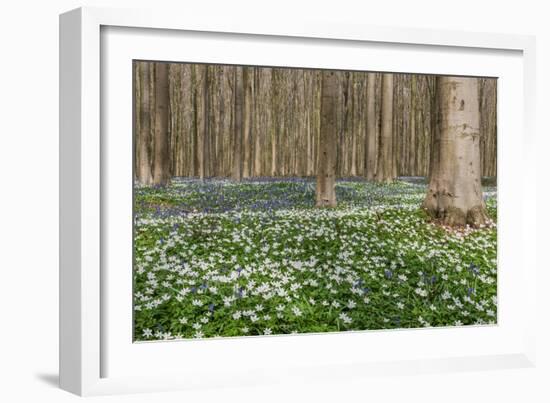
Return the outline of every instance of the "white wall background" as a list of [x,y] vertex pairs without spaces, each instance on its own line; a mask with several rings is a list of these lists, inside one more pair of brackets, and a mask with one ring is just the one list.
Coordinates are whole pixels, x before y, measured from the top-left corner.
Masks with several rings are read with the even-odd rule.
[[[71,1],[12,0],[3,2],[0,8],[0,353],[0,402],[72,402],[78,398],[57,389],[58,216],[58,13],[84,5],[123,7],[178,7],[184,13],[214,13],[231,17],[232,13],[245,13],[252,18],[310,18],[370,24],[529,34],[537,35],[538,92],[537,97],[539,167],[539,260],[547,247],[548,209],[542,205],[547,201],[548,166],[545,162],[550,136],[548,125],[543,121],[550,110],[550,103],[543,91],[550,91],[550,32],[545,1],[527,0],[513,2],[469,0],[456,1],[438,0],[382,0],[376,1],[318,0],[314,2],[277,0],[267,2],[238,0],[215,0],[171,1],[167,0]],[[550,401],[550,350],[548,346],[550,309],[548,290],[550,276],[545,271],[539,275],[539,317],[541,322],[538,349],[539,364],[536,369],[389,378],[379,377],[346,383],[305,384],[301,386],[218,390],[206,392],[172,393],[94,398],[93,401],[139,402],[224,401],[254,402],[261,401],[430,401],[463,402],[471,401],[528,402]]]

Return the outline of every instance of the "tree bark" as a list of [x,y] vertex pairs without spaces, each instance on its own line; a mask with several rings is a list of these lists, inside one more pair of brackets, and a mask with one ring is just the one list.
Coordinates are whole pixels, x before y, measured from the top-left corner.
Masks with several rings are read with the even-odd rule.
[[321,96],[321,113],[320,136],[320,152],[318,164],[316,191],[316,207],[336,207],[335,178],[336,180],[336,160],[338,129],[337,117],[338,103],[338,79],[335,71],[323,71],[322,75]]
[[351,163],[349,175],[354,177],[357,176],[357,143],[356,139],[358,135],[357,130],[357,126],[356,107],[356,88],[355,75],[351,72],[350,79],[350,94],[351,110],[350,114],[351,118],[350,127],[350,140],[351,144],[350,149],[351,156],[348,158],[351,158]]
[[410,146],[408,150],[409,161],[408,162],[408,168],[407,175],[414,175],[417,173],[416,166],[416,159],[417,155],[415,147],[417,143],[416,138],[416,100],[415,96],[416,90],[416,78],[414,75],[411,77],[410,108]]
[[497,80],[484,78],[479,80],[480,90],[480,109],[481,113],[480,118],[480,140],[481,162],[482,163],[481,170],[483,176],[496,176],[496,148],[497,144],[496,117],[497,108],[496,101],[496,88]]
[[151,120],[150,87],[150,72],[149,63],[145,62],[137,62],[137,68],[136,72],[139,88],[139,127],[137,151],[139,156],[137,167],[137,180],[144,185],[151,185],[153,182],[150,153],[151,133]]
[[244,99],[243,122],[243,132],[242,143],[243,152],[242,175],[245,178],[250,177],[251,169],[251,146],[250,142],[251,138],[252,116],[252,67],[243,67],[243,93]]
[[234,133],[233,152],[233,159],[232,179],[238,181],[242,181],[242,149],[243,127],[243,105],[244,101],[243,88],[244,79],[243,81],[244,67],[236,67],[234,74],[235,74],[234,85],[234,114],[235,112],[233,132]]
[[160,186],[165,186],[170,183],[171,175],[170,168],[171,164],[170,161],[169,126],[170,122],[169,105],[169,88],[168,71],[169,67],[167,63],[155,63],[155,123],[154,146],[154,156],[153,185]]
[[436,77],[436,95],[439,108],[435,133],[435,143],[431,147],[438,147],[434,154],[436,159],[432,165],[432,170],[428,190],[423,206],[433,219],[450,226],[463,226],[467,224],[477,227],[487,221],[487,216],[482,196],[479,137],[480,116],[478,94],[478,79],[461,77]]
[[199,177],[201,173],[200,164],[202,163],[201,148],[201,144],[200,140],[201,134],[199,130],[199,78],[198,80],[200,65],[193,65],[191,70],[192,104],[193,117],[192,126],[192,148],[191,146],[192,154],[191,158],[192,164],[192,175]]
[[376,182],[387,183],[394,181],[394,170],[393,139],[393,74],[385,73],[382,77],[382,95],[381,116],[382,124],[380,136],[378,160],[376,176]]
[[204,179],[207,175],[207,170],[209,163],[210,139],[209,132],[210,125],[209,112],[209,91],[210,89],[208,65],[204,64],[202,74],[201,113],[202,116],[201,121],[201,139],[200,146],[201,150],[200,155],[201,160],[199,173],[200,179]]
[[[253,67],[243,81],[242,66],[208,66],[197,64],[169,65],[169,105],[170,117],[168,125],[171,166],[169,170],[171,176],[193,176],[202,178],[215,175],[240,178],[247,175],[262,176],[316,176],[320,152],[320,123],[322,71]],[[393,108],[387,108],[388,96],[382,96],[382,80],[386,89],[388,77],[378,73],[354,72],[335,72],[336,76],[346,78],[339,81],[337,112],[336,176],[362,175],[368,180],[377,180],[377,174],[387,182],[397,175],[429,175],[437,170],[439,138],[435,138],[436,88],[434,76],[393,74]],[[155,137],[162,122],[157,112],[156,62],[135,62],[135,122],[134,173],[136,182],[146,185],[153,184],[153,176],[159,162]],[[480,79],[480,155],[482,176],[496,176],[496,101],[497,79]],[[392,174],[384,175],[384,162],[391,159]],[[387,123],[393,114],[393,128],[388,139]],[[235,127],[240,128],[237,136]]]
[[254,117],[254,134],[253,132],[254,140],[254,177],[260,177],[262,172],[261,161],[262,161],[261,156],[262,147],[261,136],[262,131],[261,128],[263,114],[260,103],[262,99],[262,92],[260,71],[256,66],[254,69],[253,103]]
[[367,103],[366,110],[367,118],[366,141],[366,176],[367,180],[374,180],[375,178],[377,162],[376,136],[377,133],[376,126],[377,121],[376,116],[376,73],[367,73]]

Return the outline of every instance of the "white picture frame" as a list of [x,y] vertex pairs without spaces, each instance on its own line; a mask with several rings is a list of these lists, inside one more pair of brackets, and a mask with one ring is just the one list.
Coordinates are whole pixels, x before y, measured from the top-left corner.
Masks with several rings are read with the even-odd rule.
[[[60,386],[78,395],[89,395],[226,386],[240,386],[271,382],[291,382],[293,378],[314,379],[355,377],[383,373],[392,375],[425,372],[530,367],[535,363],[535,296],[536,280],[535,242],[529,242],[528,233],[535,234],[535,211],[522,201],[526,194],[501,185],[501,176],[513,182],[517,177],[533,198],[536,187],[534,114],[535,90],[535,40],[530,36],[374,27],[319,21],[283,21],[231,19],[216,20],[205,16],[173,14],[167,11],[80,8],[60,15]],[[363,68],[366,62],[359,56],[362,52],[386,52],[379,65],[369,62],[370,69],[430,73],[467,74],[503,72],[499,93],[499,321],[498,326],[473,329],[451,328],[339,334],[238,338],[234,340],[209,340],[134,344],[119,323],[126,323],[123,315],[132,296],[113,302],[112,293],[124,289],[128,272],[120,277],[107,270],[114,253],[125,262],[123,253],[114,252],[106,238],[123,243],[126,223],[105,211],[128,211],[127,193],[115,194],[128,168],[121,168],[128,157],[125,135],[112,136],[113,128],[128,129],[128,103],[119,120],[111,121],[110,107],[128,97],[127,82],[120,75],[120,64],[140,54],[154,60],[184,61],[186,49],[173,50],[172,45],[190,32],[195,39],[210,36],[212,44],[189,45],[195,51],[190,61],[229,62],[247,64],[268,64],[289,45],[284,65],[319,66],[314,52],[300,56],[304,49],[322,46],[343,54],[323,67]],[[233,42],[232,52],[238,56],[204,51],[217,42],[235,40],[275,47],[272,52],[252,52],[247,56]],[[381,347],[347,359],[342,358],[356,346],[373,342],[404,345],[389,354]],[[154,36],[154,40],[164,44],[154,51],[142,53],[130,43],[138,33]],[[521,154],[521,167],[513,173],[504,166],[508,153],[514,150]],[[408,51],[424,54],[433,62],[429,70],[413,58],[401,60]],[[165,370],[152,372],[136,366],[136,361],[161,364]],[[522,303],[513,303],[508,293],[511,283],[522,298]],[[508,121],[500,117],[518,106],[522,111]],[[114,165],[110,158],[117,149],[124,154],[119,165]],[[519,267],[518,271],[504,270],[501,280],[500,264]],[[513,128],[523,135],[501,137]],[[187,362],[177,359],[177,354],[186,354]],[[462,60],[451,68],[447,60]],[[198,357],[208,357],[201,367]],[[485,66],[476,66],[480,59],[486,61]],[[431,343],[435,351],[424,351]],[[414,346],[418,351],[409,352],[408,346]]]

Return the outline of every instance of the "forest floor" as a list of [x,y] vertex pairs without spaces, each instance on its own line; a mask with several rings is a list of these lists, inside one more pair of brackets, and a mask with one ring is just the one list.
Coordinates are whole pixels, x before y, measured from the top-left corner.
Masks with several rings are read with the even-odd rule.
[[380,185],[353,178],[339,180],[336,188],[338,207],[334,209],[318,209],[314,208],[315,184],[314,179],[250,179],[239,183],[218,179],[205,180],[175,178],[168,188],[136,187],[134,231],[135,258],[134,277],[134,336],[136,340],[255,335],[492,324],[496,323],[497,305],[497,269],[496,188],[491,181],[484,181],[484,197],[492,222],[480,229],[451,230],[429,223],[420,206],[426,191],[425,178],[404,178],[388,185]]

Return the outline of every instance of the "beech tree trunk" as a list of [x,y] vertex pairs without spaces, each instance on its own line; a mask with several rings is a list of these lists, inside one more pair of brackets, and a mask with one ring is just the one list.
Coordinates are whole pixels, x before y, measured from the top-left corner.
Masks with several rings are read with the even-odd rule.
[[201,106],[202,117],[201,120],[201,135],[200,150],[201,148],[200,157],[200,171],[199,173],[200,179],[204,179],[207,175],[207,169],[209,161],[209,130],[210,126],[209,111],[209,75],[208,66],[204,65],[202,68],[202,83]]
[[408,154],[409,158],[408,164],[409,170],[407,171],[407,175],[412,175],[412,172],[416,172],[416,154],[414,146],[416,145],[416,141],[415,137],[417,128],[416,125],[416,100],[415,95],[416,81],[416,77],[412,75],[410,84],[411,89],[410,100],[410,128],[409,126],[410,134],[409,140],[410,142],[410,146],[408,150]]
[[242,177],[246,178],[250,177],[251,169],[251,147],[250,140],[251,136],[252,120],[252,68],[248,67],[243,67],[243,93],[244,99],[243,122],[242,153],[243,151],[242,173]]
[[171,165],[170,159],[169,128],[170,123],[169,104],[169,84],[168,73],[169,65],[166,63],[155,63],[155,122],[154,145],[154,156],[153,185],[160,186],[165,186],[170,183],[171,175],[170,169]]
[[488,220],[482,195],[481,180],[480,151],[480,115],[478,93],[478,79],[462,77],[436,77],[436,93],[438,108],[438,113],[434,136],[435,143],[431,147],[438,147],[433,154],[436,158],[433,162],[427,194],[422,207],[429,213],[432,218],[446,225],[455,226],[463,226],[467,224],[477,227]]
[[234,88],[234,131],[233,154],[233,159],[232,180],[241,181],[242,177],[242,149],[243,127],[243,105],[244,101],[243,88],[244,79],[243,81],[244,67],[238,67],[235,69]]
[[271,170],[271,176],[275,177],[281,175],[280,163],[281,159],[280,157],[282,145],[281,137],[281,133],[285,131],[280,128],[284,127],[284,98],[282,95],[283,88],[285,87],[283,77],[282,69],[274,68],[272,70],[272,100],[271,98],[273,114],[272,139],[271,155],[272,159]]
[[382,94],[381,117],[381,128],[378,159],[376,177],[376,182],[388,183],[393,181],[395,171],[393,149],[393,74],[385,73],[382,77]]
[[[199,64],[169,64],[169,102],[170,120],[168,125],[171,165],[169,171],[172,176],[193,177],[221,176],[239,178],[247,175],[289,177],[316,175],[319,153],[322,70],[248,67],[246,73],[242,73],[243,67]],[[435,76],[393,74],[393,95],[393,106],[388,108],[388,96],[382,97],[382,73],[340,72],[335,73],[338,78],[336,177],[365,176],[367,180],[376,180],[377,170],[384,179],[384,159],[391,159],[392,173],[387,176],[389,181],[399,175],[428,176],[439,151],[438,141],[433,134],[437,109]],[[135,180],[145,185],[152,184],[159,149],[155,140],[158,125],[164,120],[157,116],[156,97],[155,62],[136,62],[134,87],[135,127],[134,168]],[[496,154],[497,136],[496,123],[497,79],[484,77],[479,83],[481,176],[496,176]],[[389,120],[393,114],[392,138],[386,137]],[[390,77],[384,76],[386,89]]]
[[192,168],[193,166],[192,175],[200,177],[201,172],[202,156],[201,141],[200,143],[201,134],[199,131],[199,96],[200,98],[199,90],[200,86],[199,85],[200,65],[193,65],[191,75],[191,86],[193,90],[192,99],[193,108],[192,137]]
[[261,94],[260,69],[259,71],[256,67],[254,70],[254,83],[252,96],[253,100],[253,107],[254,113],[252,114],[254,118],[254,170],[253,172],[255,177],[259,177],[262,171],[261,162],[261,147],[262,145],[261,140],[260,129],[262,122],[263,115],[261,112],[259,101]]
[[316,207],[336,207],[336,195],[335,190],[337,146],[338,130],[338,91],[339,87],[337,75],[334,71],[323,71],[322,75],[321,94],[321,104],[320,145],[319,143],[320,152],[317,170],[316,197]]
[[366,110],[367,117],[366,140],[366,175],[367,180],[374,180],[375,178],[377,161],[376,136],[377,132],[376,127],[377,122],[376,115],[376,73],[367,73],[367,103]]
[[497,176],[497,160],[496,156],[497,148],[497,115],[497,96],[496,92],[497,88],[497,80],[484,78],[479,80],[480,104],[481,111],[480,120],[480,139],[481,161],[481,170],[482,176]]
[[351,164],[349,172],[351,176],[357,176],[357,144],[356,139],[358,135],[356,128],[357,127],[356,122],[356,89],[355,76],[350,76],[350,100],[351,104],[350,121],[350,141],[351,143],[349,152],[352,154],[348,157],[351,158]]
[[136,73],[139,95],[139,100],[137,114],[139,115],[138,120],[139,123],[137,136],[138,140],[137,149],[139,156],[136,173],[137,180],[144,185],[151,185],[153,182],[150,153],[151,135],[151,104],[150,89],[151,85],[150,74],[150,63],[139,63],[137,65]]

